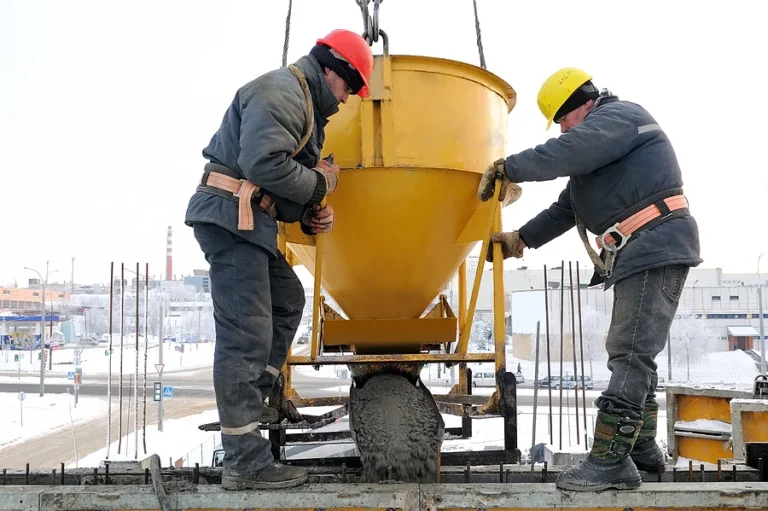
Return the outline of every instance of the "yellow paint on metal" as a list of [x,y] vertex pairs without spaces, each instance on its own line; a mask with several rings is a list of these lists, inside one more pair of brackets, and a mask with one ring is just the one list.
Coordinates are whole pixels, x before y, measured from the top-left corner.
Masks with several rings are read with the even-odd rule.
[[744,443],[755,442],[768,442],[768,412],[758,412],[742,411],[741,416],[743,437]]
[[[503,257],[501,243],[493,243],[493,293],[494,341],[496,354],[495,369],[496,374],[499,375],[501,371],[506,371],[506,352],[505,348],[506,342],[506,331],[504,297],[503,268]],[[502,228],[501,221],[501,213],[500,208],[496,208],[496,213],[493,223],[493,232],[500,232]],[[497,375],[497,392],[501,395],[500,379]],[[481,251],[481,257],[485,256]]]
[[[706,462],[716,464],[718,459],[733,459],[733,453],[728,442],[720,439],[712,439],[677,436],[678,448],[678,454],[683,457]],[[698,470],[698,465],[694,461],[694,471]]]
[[358,363],[385,363],[390,362],[394,363],[407,362],[473,362],[477,363],[486,362],[493,362],[497,359],[495,353],[483,353],[451,354],[439,353],[420,353],[416,354],[355,355],[322,355],[314,359],[308,356],[294,356],[288,357],[288,365],[314,365],[333,364],[331,365]]
[[455,342],[457,327],[457,318],[435,318],[431,319],[395,319],[326,321],[323,325],[323,346],[334,346],[355,345],[357,353],[395,352],[402,353],[411,348],[418,350],[421,344]]
[[[370,98],[362,100],[354,95],[326,125],[325,154],[333,153],[341,171],[338,188],[328,199],[335,212],[334,230],[323,236],[321,284],[349,319],[419,319],[433,298],[445,287],[477,242],[489,234],[482,228],[497,203],[481,203],[475,196],[480,177],[487,165],[506,154],[507,116],[515,104],[515,91],[494,74],[471,65],[449,60],[418,56],[376,56]],[[289,250],[314,274],[317,241],[302,234],[296,223],[282,226]],[[466,228],[473,216],[480,219],[476,228]]]
[[695,421],[699,419],[716,420],[731,423],[730,398],[723,397],[705,396],[679,394],[676,396],[677,402],[677,420],[684,421]]

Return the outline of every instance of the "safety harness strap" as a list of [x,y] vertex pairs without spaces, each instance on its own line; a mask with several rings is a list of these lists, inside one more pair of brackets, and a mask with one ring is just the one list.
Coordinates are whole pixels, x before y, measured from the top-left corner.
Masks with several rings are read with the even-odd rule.
[[604,278],[611,278],[618,251],[628,243],[632,235],[639,230],[651,228],[669,220],[689,214],[688,201],[682,193],[682,189],[671,189],[648,198],[634,206],[622,214],[623,220],[613,220],[613,225],[604,230],[603,234],[596,237],[597,246],[604,251],[605,261],[601,258],[591,246],[587,237],[585,226],[574,210],[577,230],[590,258],[599,274]]
[[[275,201],[270,197],[257,185],[248,180],[243,178],[236,172],[223,165],[208,163],[205,167],[203,176],[198,190],[214,194],[238,202],[238,230],[250,231],[254,229],[254,216],[252,206],[253,198],[260,198],[258,205],[265,212],[273,218],[277,217],[277,209]],[[297,148],[292,155],[293,158],[301,151],[310,138],[314,128],[314,113],[311,95],[305,76],[297,66],[292,64],[287,66],[297,78],[304,94],[306,111],[308,122],[304,133]]]

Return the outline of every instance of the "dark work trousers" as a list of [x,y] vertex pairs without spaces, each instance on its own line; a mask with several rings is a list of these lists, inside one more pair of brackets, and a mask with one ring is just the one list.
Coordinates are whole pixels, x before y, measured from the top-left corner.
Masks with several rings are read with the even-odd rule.
[[269,440],[263,437],[258,427],[264,401],[287,357],[288,350],[297,330],[305,303],[304,289],[298,277],[282,255],[278,259],[266,251],[225,229],[210,223],[196,223],[194,227],[194,234],[210,266],[210,278],[216,334],[213,374],[215,392],[221,428],[222,446],[225,452],[223,463],[225,473],[248,474],[262,469],[273,461]]
[[612,317],[605,346],[609,356],[607,366],[612,371],[608,387],[596,401],[595,405],[604,412],[640,420],[646,404],[656,403],[655,390],[658,380],[655,358],[665,347],[672,322],[676,313],[689,268],[682,265],[673,265],[640,272],[615,283]]

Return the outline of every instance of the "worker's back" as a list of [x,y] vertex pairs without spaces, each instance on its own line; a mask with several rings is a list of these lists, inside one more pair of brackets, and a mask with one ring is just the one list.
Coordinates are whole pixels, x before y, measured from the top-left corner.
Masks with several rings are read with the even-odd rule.
[[[682,193],[683,182],[682,175],[674,149],[666,134],[649,112],[635,103],[620,100],[608,92],[603,92],[596,106],[582,124],[568,131],[560,138],[572,138],[578,143],[580,130],[608,131],[607,142],[603,147],[592,147],[588,153],[589,165],[599,162],[597,170],[583,175],[575,175],[570,178],[570,196],[573,209],[591,233],[601,234],[631,214],[668,196]],[[609,284],[639,271],[674,263],[697,265],[701,263],[698,229],[695,219],[686,211],[677,211],[670,220],[632,234],[632,241],[620,250]]]

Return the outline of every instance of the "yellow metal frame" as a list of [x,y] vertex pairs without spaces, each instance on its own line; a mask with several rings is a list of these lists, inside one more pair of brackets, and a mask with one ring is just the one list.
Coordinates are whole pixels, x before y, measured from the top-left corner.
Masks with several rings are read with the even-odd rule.
[[[494,353],[468,353],[469,338],[477,304],[483,270],[491,233],[501,231],[500,179],[489,204],[479,206],[471,216],[456,240],[456,244],[468,244],[482,241],[478,265],[468,305],[467,294],[466,261],[458,267],[459,293],[458,319],[443,295],[439,296],[437,305],[419,318],[385,319],[346,319],[327,305],[321,295],[324,263],[324,235],[306,236],[293,226],[280,225],[278,237],[280,249],[291,264],[299,264],[296,256],[286,244],[314,247],[314,291],[312,309],[312,327],[309,356],[294,356],[291,348],[283,370],[287,394],[298,397],[290,385],[291,365],[330,365],[364,363],[458,363],[460,367],[459,383],[451,390],[450,394],[468,394],[470,383],[465,375],[468,362],[494,362],[497,376],[497,388],[484,411],[497,412],[501,385],[501,376],[506,367],[505,347],[506,341],[503,278],[503,258],[500,243],[493,244]],[[359,117],[361,130],[359,161],[363,169],[401,167],[396,155],[392,98],[393,66],[391,58],[385,55],[370,81],[371,95],[360,103]],[[470,81],[488,79],[476,75],[485,71],[460,63],[450,63],[462,71],[444,68],[446,61],[439,59],[411,62],[408,57],[401,57],[400,66],[437,73],[458,73]],[[492,79],[496,92],[506,98],[508,113],[515,104],[515,91],[497,79]],[[477,173],[477,169],[468,168],[466,162],[458,162],[433,171],[439,172],[452,171]],[[352,355],[341,355],[340,352],[350,351]]]
[[[500,372],[506,369],[506,339],[503,280],[503,257],[500,243],[493,243],[493,277],[494,353],[468,353],[468,340],[476,308],[485,260],[492,232],[500,232],[502,228],[499,194],[501,188],[499,179],[487,213],[485,234],[482,243],[468,308],[467,295],[466,263],[462,262],[458,272],[459,288],[459,317],[456,318],[444,295],[440,295],[435,306],[420,319],[374,320],[347,320],[326,304],[321,292],[323,257],[323,234],[314,235],[316,247],[312,317],[312,331],[309,356],[293,356],[291,347],[283,370],[286,395],[299,397],[291,386],[291,365],[332,365],[358,363],[460,363],[460,381],[449,394],[467,394],[470,383],[466,377],[466,364],[470,362],[494,362],[497,379],[496,391],[479,413],[497,413],[501,387]],[[393,343],[421,340],[429,352],[338,355],[323,356],[324,346],[345,347],[355,353],[358,347],[375,346],[384,338]],[[288,260],[294,259],[283,237],[278,245]],[[455,342],[455,348],[451,353],[450,346]],[[442,347],[438,353],[430,352]],[[447,335],[452,330],[453,336]]]

